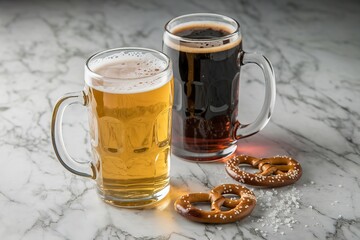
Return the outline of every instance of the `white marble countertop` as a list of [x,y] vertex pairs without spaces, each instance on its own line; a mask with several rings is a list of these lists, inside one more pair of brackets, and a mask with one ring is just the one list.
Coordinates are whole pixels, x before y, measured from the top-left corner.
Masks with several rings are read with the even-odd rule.
[[[259,239],[360,239],[360,126],[360,13],[360,5],[358,1],[249,1],[144,1],[0,1],[0,239]],[[300,181],[292,186],[275,189],[253,189],[259,201],[252,215],[237,223],[222,225],[199,224],[188,221],[175,212],[172,205],[176,198],[186,192],[206,191],[221,183],[235,183],[225,172],[223,163],[207,164],[187,163],[173,156],[171,164],[171,191],[169,197],[155,209],[140,210],[118,209],[104,203],[98,198],[93,181],[69,174],[56,159],[51,145],[49,126],[53,106],[57,98],[67,92],[82,90],[83,84],[83,65],[88,56],[97,51],[122,46],[139,46],[161,49],[163,25],[172,17],[191,12],[215,12],[236,18],[241,23],[245,50],[262,52],[273,62],[277,78],[277,100],[274,115],[267,127],[259,134],[239,141],[239,152],[261,157],[283,154],[292,156],[302,164],[304,173]],[[65,119],[65,137],[72,154],[85,161],[90,157],[87,134],[87,121],[85,110],[80,107],[71,107]],[[242,121],[251,121],[259,111],[262,101],[263,83],[256,67],[246,67],[243,74],[240,111]]]

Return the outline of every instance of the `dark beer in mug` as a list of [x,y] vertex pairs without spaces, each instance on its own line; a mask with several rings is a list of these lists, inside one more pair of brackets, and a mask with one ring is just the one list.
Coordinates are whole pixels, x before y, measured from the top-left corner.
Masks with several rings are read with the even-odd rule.
[[173,19],[166,26],[163,41],[163,51],[172,59],[175,84],[175,94],[173,112],[172,151],[175,155],[189,160],[206,161],[216,160],[232,153],[236,148],[236,136],[237,128],[242,125],[237,121],[238,115],[239,86],[242,51],[242,39],[237,22],[230,18],[214,14],[190,14]]

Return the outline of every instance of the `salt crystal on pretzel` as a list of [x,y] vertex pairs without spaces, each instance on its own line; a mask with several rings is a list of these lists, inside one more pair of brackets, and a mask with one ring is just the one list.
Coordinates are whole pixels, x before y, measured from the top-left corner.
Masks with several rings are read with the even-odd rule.
[[[233,158],[227,161],[225,165],[226,170],[229,175],[236,180],[243,183],[256,186],[271,187],[279,187],[291,184],[297,181],[301,177],[302,173],[302,169],[300,164],[295,160],[287,156],[277,156],[270,158],[263,158],[261,159],[249,156],[244,155],[240,155]],[[254,174],[241,170],[239,166],[241,164],[248,164],[254,168],[258,168],[260,171]]]
[[[256,198],[253,192],[246,188],[240,185],[230,184],[224,184],[216,187],[209,192],[211,193],[190,193],[179,198],[174,205],[176,211],[186,218],[193,221],[207,223],[231,223],[243,219],[251,213],[255,206],[256,202]],[[211,202],[211,210],[209,211],[202,210],[190,204],[196,202]],[[240,197],[239,199],[232,199],[224,197],[223,194],[234,194]],[[221,210],[222,205],[230,210]]]

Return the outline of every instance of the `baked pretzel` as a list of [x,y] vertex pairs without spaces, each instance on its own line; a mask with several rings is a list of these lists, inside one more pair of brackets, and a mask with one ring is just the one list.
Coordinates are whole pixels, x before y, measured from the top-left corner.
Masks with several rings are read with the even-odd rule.
[[[204,223],[231,223],[243,219],[251,213],[256,203],[256,197],[250,190],[240,185],[232,184],[224,184],[216,187],[211,190],[210,193],[192,193],[182,196],[176,200],[174,206],[176,211],[189,220]],[[196,202],[211,202],[211,210],[209,211],[201,210],[191,204]],[[239,196],[239,199],[232,199],[224,197],[223,194],[234,194]],[[222,205],[230,210],[221,210]]]
[[[279,187],[291,184],[295,182],[300,178],[302,174],[302,170],[301,166],[298,162],[291,158],[287,156],[277,156],[269,158],[264,158],[260,159],[253,157],[244,155],[240,155],[233,158],[227,161],[225,165],[226,170],[229,175],[236,180],[243,183],[256,186],[275,187]],[[258,168],[260,171],[254,174],[241,170],[239,166],[241,164],[246,164],[250,165],[254,168]]]

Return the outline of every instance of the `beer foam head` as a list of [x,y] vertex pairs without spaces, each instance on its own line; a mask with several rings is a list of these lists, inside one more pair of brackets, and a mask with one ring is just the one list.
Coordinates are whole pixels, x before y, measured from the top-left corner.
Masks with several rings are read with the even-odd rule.
[[136,93],[148,91],[159,88],[169,81],[172,78],[167,74],[163,74],[169,64],[165,60],[158,57],[152,53],[145,53],[135,50],[133,51],[128,51],[120,52],[101,58],[97,58],[89,61],[86,70],[85,82],[91,87],[103,92],[116,93]]
[[[218,52],[227,50],[236,46],[240,44],[241,40],[241,35],[239,30],[237,33],[237,27],[230,24],[216,22],[206,21],[191,21],[193,22],[182,23],[177,25],[170,30],[172,36],[165,32],[164,37],[164,42],[167,46],[179,51],[193,53],[203,53]],[[222,30],[228,33],[228,35],[219,38],[205,39],[190,39],[177,36],[177,33],[185,30],[192,29],[196,29],[199,28],[208,28],[217,30],[218,29]]]

